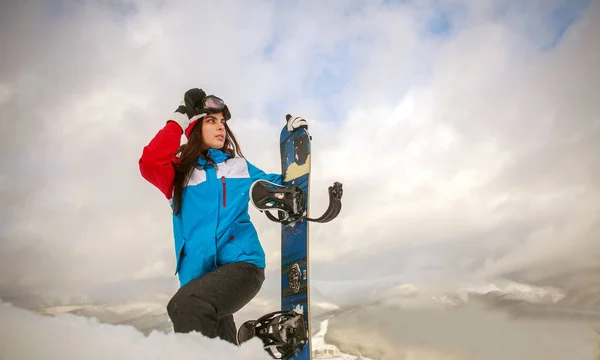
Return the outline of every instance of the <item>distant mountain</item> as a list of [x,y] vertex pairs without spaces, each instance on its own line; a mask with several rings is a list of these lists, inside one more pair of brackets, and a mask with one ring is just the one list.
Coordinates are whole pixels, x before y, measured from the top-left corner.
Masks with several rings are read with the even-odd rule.
[[[405,358],[487,360],[524,358],[568,360],[589,359],[592,346],[595,350],[597,334],[593,331],[600,322],[600,286],[594,286],[600,278],[595,271],[590,270],[579,277],[576,273],[538,279],[535,285],[506,279],[480,280],[464,276],[407,283],[391,278],[378,281],[315,282],[311,292],[314,336],[323,320],[328,323],[327,333],[322,335],[324,342],[338,349],[342,360],[363,355],[377,360]],[[40,314],[49,315],[66,312],[97,319],[105,323],[131,325],[147,335],[152,331],[171,332],[172,328],[165,310],[170,293],[140,294],[136,296],[103,303],[87,304],[81,303],[47,307],[36,310]],[[235,316],[238,323],[261,315],[278,307],[278,297],[260,295]],[[338,351],[326,345],[327,350],[334,354]]]
[[[362,354],[379,360],[404,358],[490,360],[521,359],[544,360],[548,359],[569,360],[589,359],[595,357],[598,337],[594,330],[600,318],[600,307],[595,305],[600,297],[600,292],[585,287],[566,291],[548,285],[539,286],[503,279],[467,281],[466,276],[453,279],[443,279],[401,284],[379,292],[362,303],[357,303],[320,315],[316,320],[329,318],[329,330],[325,338],[327,343],[335,345],[343,352],[351,354]],[[581,301],[580,293],[589,294],[585,301]],[[583,304],[595,304],[585,308]]]

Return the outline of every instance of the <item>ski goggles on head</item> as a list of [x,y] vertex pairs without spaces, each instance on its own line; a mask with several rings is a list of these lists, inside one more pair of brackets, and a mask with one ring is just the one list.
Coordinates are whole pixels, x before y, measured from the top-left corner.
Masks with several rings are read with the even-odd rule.
[[225,105],[224,101],[220,98],[216,96],[212,95],[208,95],[202,100],[202,104],[205,109],[211,111],[222,111],[225,106]]
[[227,106],[224,101],[220,98],[216,96],[212,95],[208,95],[202,99],[202,109],[199,109],[199,111],[207,111],[210,113],[214,113],[223,112],[223,117],[224,115],[225,120],[229,120],[232,117]]

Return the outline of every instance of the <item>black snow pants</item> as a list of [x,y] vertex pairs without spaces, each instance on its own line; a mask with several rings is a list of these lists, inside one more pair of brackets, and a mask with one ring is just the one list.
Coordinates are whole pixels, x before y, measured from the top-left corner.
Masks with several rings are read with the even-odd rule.
[[173,324],[175,332],[184,333],[195,331],[200,332],[210,338],[218,337],[237,345],[236,337],[237,329],[234,321],[233,314],[238,311],[250,301],[259,291],[265,279],[264,270],[252,264],[240,262],[223,265],[210,272],[181,286],[167,305],[167,312]]

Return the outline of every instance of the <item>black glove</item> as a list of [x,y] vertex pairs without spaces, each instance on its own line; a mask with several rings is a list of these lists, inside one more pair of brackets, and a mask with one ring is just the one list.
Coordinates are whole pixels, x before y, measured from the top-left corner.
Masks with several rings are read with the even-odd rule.
[[182,101],[176,111],[187,115],[189,119],[197,115],[201,114],[202,104],[202,99],[206,98],[206,93],[201,89],[195,88],[187,90]]
[[206,114],[206,113],[202,111],[202,101],[206,96],[206,92],[198,88],[194,88],[187,91],[184,96],[184,100],[187,111],[187,116],[191,119],[197,115]]
[[179,124],[185,132],[189,124],[202,116],[206,115],[206,113],[202,111],[202,100],[207,94],[201,89],[197,88],[193,88],[186,91],[183,99],[173,115],[171,119]]

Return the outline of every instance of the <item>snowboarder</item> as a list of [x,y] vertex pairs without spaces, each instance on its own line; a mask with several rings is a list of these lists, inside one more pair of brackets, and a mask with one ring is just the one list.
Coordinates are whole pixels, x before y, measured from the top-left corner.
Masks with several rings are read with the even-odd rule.
[[[202,89],[192,88],[185,93],[182,102],[166,123],[143,149],[139,164],[141,176],[159,189],[167,199],[172,209],[172,217],[176,265],[175,274],[179,277],[180,287],[167,304],[167,311],[175,332],[183,333],[197,331],[211,338],[217,337],[236,344],[236,327],[233,315],[249,302],[259,292],[265,279],[265,255],[256,230],[250,219],[248,211],[249,190],[253,182],[260,179],[282,184],[281,174],[266,173],[246,160],[242,154],[239,145],[228,124],[232,114],[223,100],[213,95],[207,95]],[[289,117],[287,124],[289,131],[308,126],[302,117]],[[182,133],[186,136],[187,142],[181,146]]]

